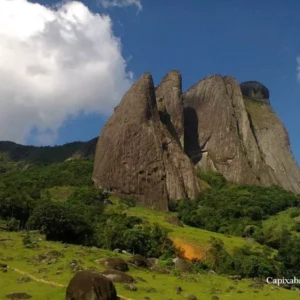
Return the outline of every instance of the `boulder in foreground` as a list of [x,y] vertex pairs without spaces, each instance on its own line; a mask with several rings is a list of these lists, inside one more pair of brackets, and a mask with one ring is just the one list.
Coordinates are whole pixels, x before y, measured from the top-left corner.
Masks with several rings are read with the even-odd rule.
[[116,290],[112,281],[108,279],[104,276],[98,273],[90,271],[81,271],[76,274],[71,280],[67,288],[66,295],[66,300],[117,300],[121,299],[117,296]]

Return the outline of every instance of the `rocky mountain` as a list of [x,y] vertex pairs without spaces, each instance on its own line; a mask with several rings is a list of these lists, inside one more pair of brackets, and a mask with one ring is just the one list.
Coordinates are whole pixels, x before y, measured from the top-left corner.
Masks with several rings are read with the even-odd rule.
[[[180,139],[177,135],[178,129],[182,127],[182,123],[178,122],[175,127],[172,121],[182,118],[183,110],[181,98],[181,89],[178,73],[170,73],[157,89],[158,96],[162,98],[160,107],[158,108],[154,85],[151,75],[146,73],[138,80],[124,96],[120,104],[115,110],[113,115],[104,127],[98,141],[96,150],[93,177],[94,182],[98,186],[104,187],[117,193],[135,198],[142,205],[167,211],[169,201],[189,197],[194,197],[200,191],[193,164],[184,152],[180,143]],[[178,103],[172,103],[173,99]]]
[[240,84],[232,77],[217,75],[210,76],[202,80],[182,94],[181,77],[179,71],[171,71],[165,76],[160,84],[155,88],[150,74],[144,74],[125,95],[113,115],[103,129],[98,141],[95,156],[93,179],[96,185],[109,189],[117,193],[135,198],[140,204],[150,207],[167,210],[168,202],[186,197],[194,197],[200,190],[198,181],[195,175],[196,168],[221,172],[228,180],[234,183],[265,186],[280,185],[285,189],[296,193],[300,193],[300,171],[291,151],[288,135],[283,125],[271,107],[268,88],[257,82],[251,81]]

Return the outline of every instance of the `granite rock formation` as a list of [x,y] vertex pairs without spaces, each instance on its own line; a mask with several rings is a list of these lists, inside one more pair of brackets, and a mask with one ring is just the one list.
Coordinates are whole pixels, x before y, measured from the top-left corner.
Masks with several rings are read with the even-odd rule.
[[[187,197],[194,198],[199,191],[199,187],[193,164],[183,150],[177,138],[174,137],[174,132],[170,132],[167,126],[161,121],[156,99],[154,84],[150,74],[146,73],[138,80],[125,95],[112,116],[104,127],[97,143],[93,176],[93,180],[96,186],[103,187],[121,195],[128,195],[136,200],[139,204],[161,210],[168,211],[168,202]],[[159,95],[166,93],[165,83],[156,90]],[[169,111],[173,116],[173,110],[171,113],[169,102],[164,100]]]
[[182,98],[182,81],[180,72],[176,71],[171,71],[165,76],[160,84],[156,89],[155,93],[156,95],[157,105],[160,115],[161,120],[165,124],[169,131],[173,136],[183,147],[184,139],[184,118]]
[[287,134],[282,124],[273,111],[269,103],[269,92],[267,88],[256,82],[250,82],[244,83],[240,86],[234,78],[227,76],[214,75],[210,76],[199,82],[183,94],[185,126],[185,150],[196,166],[204,170],[213,170],[221,172],[228,180],[236,183],[268,186],[273,185],[279,185],[286,189],[296,193],[300,192],[300,171],[292,155],[288,140]]
[[288,135],[283,125],[272,109],[269,100],[269,90],[259,82],[251,81],[240,84],[232,77],[217,75],[210,76],[202,80],[182,94],[181,77],[179,71],[171,71],[165,76],[160,84],[155,88],[150,74],[146,73],[136,82],[126,94],[103,129],[97,143],[93,176],[93,180],[96,186],[108,189],[119,195],[128,196],[136,200],[138,204],[161,210],[168,210],[168,203],[185,197],[194,198],[200,190],[199,183],[195,173],[196,168],[219,171],[230,181],[234,183],[269,186],[279,185],[288,190],[296,193],[300,193],[300,170],[291,152]]
[[262,84],[256,81],[248,81],[240,84],[241,90],[244,97],[259,101],[261,102],[270,104],[269,97],[269,90]]
[[[289,136],[284,126],[281,121],[276,115],[271,106],[263,102],[261,103],[252,99],[244,97],[245,105],[258,148],[262,154],[265,164],[271,168],[276,179],[276,183],[285,189],[296,193],[300,193],[300,170],[294,158],[291,150]],[[265,178],[261,177],[262,181]],[[262,183],[266,186],[265,182]]]

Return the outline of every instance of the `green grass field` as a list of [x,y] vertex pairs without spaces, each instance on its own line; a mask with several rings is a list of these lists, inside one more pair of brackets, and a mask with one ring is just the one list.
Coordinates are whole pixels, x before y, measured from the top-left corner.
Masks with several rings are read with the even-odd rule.
[[[144,299],[146,297],[157,300],[165,300],[170,299],[174,300],[187,299],[189,294],[194,294],[199,300],[204,299],[212,299],[213,294],[217,296],[221,299],[240,300],[252,299],[254,296],[256,300],[265,299],[289,299],[291,300],[300,298],[299,292],[287,290],[268,285],[258,288],[249,287],[251,280],[243,280],[235,282],[225,277],[212,274],[203,274],[195,275],[191,274],[171,275],[165,275],[152,272],[148,270],[131,267],[128,273],[137,279],[136,287],[139,289],[135,292],[127,291],[122,284],[116,284],[118,294],[136,300]],[[48,242],[43,240],[43,237],[37,234],[31,234],[32,241],[37,243],[38,248],[34,249],[29,249],[24,247],[22,240],[24,233],[9,233],[0,231],[0,240],[7,238],[12,240],[0,241],[0,262],[8,264],[12,268],[16,268],[40,279],[52,282],[66,286],[71,278],[74,274],[70,266],[70,261],[77,260],[78,264],[83,268],[97,268],[100,272],[104,268],[95,262],[97,259],[111,257],[120,257],[125,259],[128,257],[116,253],[95,248],[88,248],[79,246],[67,245],[56,242]],[[9,268],[8,273],[1,273],[0,278],[0,299],[4,299],[7,294],[14,292],[25,292],[32,295],[32,299],[44,300],[63,300],[65,296],[65,287],[53,286],[48,283],[38,282],[34,280],[27,282],[23,282],[21,278],[27,277]],[[50,260],[46,261],[42,259],[54,250],[56,250],[60,255],[52,261]],[[183,291],[181,295],[177,295],[175,291],[176,286],[182,287]],[[146,291],[150,288],[155,288],[154,292]],[[142,282],[138,279],[143,278],[146,282]]]
[[286,226],[288,230],[292,230],[292,228],[296,225],[296,221],[291,216],[292,212],[299,213],[300,216],[300,209],[293,207],[295,208],[290,208],[277,214],[277,215],[269,217],[268,219],[263,222],[263,226],[264,230],[269,230],[267,229],[271,228],[274,230],[280,229],[282,226]]

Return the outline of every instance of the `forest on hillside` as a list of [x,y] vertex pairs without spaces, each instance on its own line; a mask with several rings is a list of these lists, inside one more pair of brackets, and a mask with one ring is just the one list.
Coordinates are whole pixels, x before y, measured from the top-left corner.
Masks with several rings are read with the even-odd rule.
[[[91,178],[93,163],[93,159],[76,159],[68,161],[43,164],[33,164],[23,170],[13,169],[0,175],[0,215],[2,227],[12,231],[25,230],[38,230],[45,235],[48,240],[91,246],[113,250],[117,248],[123,249],[149,257],[159,257],[167,267],[177,253],[168,237],[168,230],[156,224],[150,224],[135,216],[128,216],[125,211],[115,210],[108,191],[94,188]],[[271,188],[230,184],[221,174],[212,172],[205,173],[198,171],[198,177],[207,184],[205,190],[195,199],[183,199],[176,203],[170,202],[169,210],[177,213],[181,221],[187,225],[223,234],[227,236],[240,236],[257,242],[263,245],[263,251],[254,251],[244,247],[238,248],[232,253],[228,252],[221,239],[212,238],[206,261],[193,261],[194,270],[207,270],[212,269],[221,274],[236,274],[246,277],[264,277],[270,275],[285,276],[300,275],[300,224],[295,222],[294,228],[286,228],[284,224],[275,230],[263,228],[264,221],[280,212],[292,207],[296,208],[292,217],[300,215],[299,203],[300,197],[275,186]],[[131,198],[120,199],[124,208],[137,205]]]

